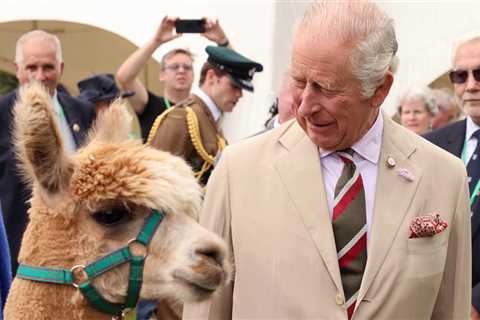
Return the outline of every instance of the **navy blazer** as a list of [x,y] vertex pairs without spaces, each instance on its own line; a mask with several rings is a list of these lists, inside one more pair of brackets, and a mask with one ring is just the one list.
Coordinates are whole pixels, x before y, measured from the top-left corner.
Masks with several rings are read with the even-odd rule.
[[[431,142],[460,158],[464,146],[466,131],[466,120],[460,120],[462,121],[455,122],[443,128],[435,130],[424,135],[425,138]],[[472,303],[479,312],[480,310],[480,202],[478,199],[474,204],[472,212],[474,213],[471,220],[472,228]]]
[[3,310],[11,283],[11,266],[8,243],[7,241],[6,234],[2,217],[2,209],[0,204],[0,319],[2,319]]
[[[20,177],[17,166],[12,143],[12,129],[13,121],[12,112],[18,91],[14,91],[0,98],[0,198],[3,209],[3,215],[8,238],[12,263],[12,270],[15,275],[18,266],[17,259],[22,239],[28,220],[27,211],[29,207],[28,201],[31,195],[30,187],[25,184]],[[57,97],[64,110],[65,116],[71,130],[75,142],[79,147],[83,142],[95,116],[95,109],[91,104],[57,90]]]

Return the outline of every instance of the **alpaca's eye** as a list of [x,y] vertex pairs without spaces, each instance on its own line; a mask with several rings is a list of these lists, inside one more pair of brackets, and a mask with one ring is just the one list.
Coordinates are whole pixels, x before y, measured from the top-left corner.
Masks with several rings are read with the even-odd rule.
[[99,211],[95,212],[92,216],[95,221],[100,224],[106,226],[114,226],[125,221],[131,217],[131,213],[127,208],[123,207],[119,207],[117,208],[113,208],[106,210]]

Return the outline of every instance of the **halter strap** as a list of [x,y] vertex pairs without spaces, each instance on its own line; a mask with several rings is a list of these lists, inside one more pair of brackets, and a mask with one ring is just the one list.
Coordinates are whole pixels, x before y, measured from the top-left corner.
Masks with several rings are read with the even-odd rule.
[[[136,238],[128,242],[126,246],[108,255],[101,258],[86,266],[80,265],[76,265],[70,269],[39,267],[20,264],[16,274],[20,278],[33,281],[67,285],[71,285],[79,289],[86,299],[96,308],[102,312],[117,316],[123,315],[135,307],[137,303],[142,284],[144,263],[147,253],[143,255],[134,255],[131,251],[131,244],[136,242],[147,247],[157,229],[166,214],[162,211],[153,210],[145,222]],[[129,280],[128,285],[127,296],[124,303],[113,303],[104,299],[91,283],[92,279],[126,262],[130,262]],[[76,281],[74,271],[80,270],[86,275],[86,280],[80,283]]]

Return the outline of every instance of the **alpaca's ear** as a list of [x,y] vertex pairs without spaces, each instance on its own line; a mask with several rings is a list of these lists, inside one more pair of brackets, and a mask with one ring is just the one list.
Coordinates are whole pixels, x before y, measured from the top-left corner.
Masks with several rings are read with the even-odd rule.
[[117,99],[107,108],[106,108],[98,114],[93,128],[89,134],[89,140],[92,141],[107,143],[116,143],[128,140],[131,130],[132,116],[129,114],[125,100],[121,99]]
[[39,82],[33,82],[20,88],[14,110],[14,138],[17,156],[20,164],[20,169],[25,179],[40,189],[43,198],[47,205],[54,205],[56,199],[66,193],[73,169],[72,161],[65,151],[59,128],[53,113],[53,102],[45,88]]

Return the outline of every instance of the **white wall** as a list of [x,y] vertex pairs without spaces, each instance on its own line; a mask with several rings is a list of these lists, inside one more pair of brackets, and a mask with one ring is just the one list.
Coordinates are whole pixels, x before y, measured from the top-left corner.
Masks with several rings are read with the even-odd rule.
[[[254,81],[256,89],[254,95],[246,92],[233,114],[226,116],[224,120],[226,134],[232,142],[258,129],[264,120],[267,96],[271,93],[272,69],[272,24],[274,3],[270,1],[210,0],[182,0],[162,1],[140,0],[126,2],[108,0],[104,1],[84,0],[80,1],[62,0],[2,0],[2,10],[0,10],[0,22],[16,20],[64,20],[88,24],[114,32],[126,38],[139,46],[146,42],[153,35],[161,20],[166,14],[184,18],[215,17],[219,18],[222,25],[235,49],[244,55],[263,64],[264,72],[257,74]],[[158,59],[167,51],[174,47],[187,47],[196,53],[195,69],[199,70],[202,64],[206,59],[205,46],[213,43],[197,35],[185,35],[163,46],[153,55]],[[112,48],[113,55],[116,48]]]
[[[300,18],[309,1],[282,0],[178,0],[162,1],[140,0],[126,2],[109,0],[100,1],[88,0],[79,1],[65,0],[2,0],[2,9],[0,13],[0,22],[15,20],[48,19],[72,21],[93,25],[117,33],[140,46],[152,36],[162,17],[167,14],[179,16],[183,18],[218,17],[235,48],[241,53],[264,64],[264,71],[255,76],[255,94],[246,93],[233,113],[225,117],[224,122],[225,132],[231,143],[261,129],[281,74],[288,67],[290,60],[290,48],[294,22]],[[386,10],[395,20],[399,45],[400,66],[391,92],[384,106],[389,113],[393,113],[399,93],[409,85],[426,85],[449,68],[450,43],[460,35],[475,28],[480,29],[479,23],[480,1],[430,1],[426,0],[410,1],[395,1],[379,1],[380,6]],[[203,49],[210,43],[197,35],[186,35],[160,48],[153,56],[159,59],[164,52],[174,47],[187,47],[197,53],[195,65],[197,71],[206,57]]]
[[443,0],[431,1],[421,0],[423,1],[383,1],[379,5],[394,18],[399,46],[399,54],[400,61],[394,84],[389,96],[384,104],[385,109],[390,113],[394,113],[399,97],[408,86],[427,85],[445,72],[449,70],[451,58],[451,46],[453,42],[464,34],[476,29],[480,31],[480,1],[447,1]]

